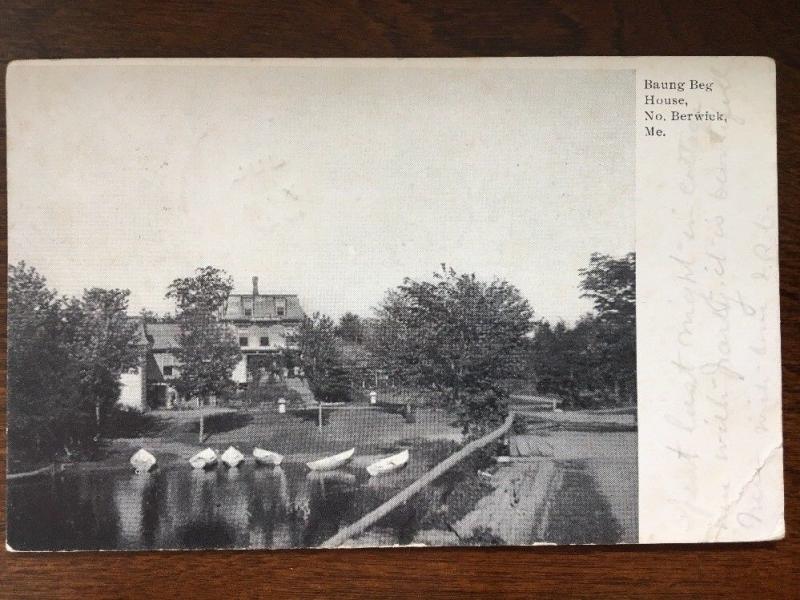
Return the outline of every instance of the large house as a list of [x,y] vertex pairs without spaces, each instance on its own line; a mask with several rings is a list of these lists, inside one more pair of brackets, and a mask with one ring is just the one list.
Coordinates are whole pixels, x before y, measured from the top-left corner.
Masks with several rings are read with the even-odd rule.
[[305,316],[297,295],[289,294],[260,294],[258,288],[258,277],[252,277],[252,292],[248,294],[231,294],[220,312],[220,320],[230,327],[237,339],[242,353],[242,358],[233,374],[233,379],[240,384],[245,384],[265,371],[283,368],[290,370],[297,364],[298,352],[297,339],[299,327]]
[[[219,313],[219,319],[228,326],[238,342],[241,350],[241,358],[232,375],[233,380],[241,387],[246,387],[250,382],[277,372],[291,376],[299,362],[297,340],[298,329],[305,316],[296,294],[260,294],[258,288],[258,277],[253,277],[252,293],[231,294]],[[140,320],[140,333],[138,337],[142,357],[139,367],[123,374],[120,403],[138,410],[173,406],[181,399],[171,383],[180,373],[180,363],[175,355],[179,345],[179,325],[174,323],[148,323]]]

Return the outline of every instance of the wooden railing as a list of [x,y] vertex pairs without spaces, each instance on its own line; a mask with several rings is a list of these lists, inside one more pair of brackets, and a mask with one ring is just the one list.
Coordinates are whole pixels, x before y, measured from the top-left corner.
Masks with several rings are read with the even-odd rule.
[[6,476],[6,480],[9,481],[17,480],[32,477],[49,473],[51,474],[56,472],[56,464],[52,464],[32,471],[16,473],[8,473]]
[[336,534],[321,544],[321,548],[334,548],[339,546],[347,540],[359,535],[393,510],[407,501],[443,474],[477,450],[499,439],[509,431],[513,423],[514,414],[510,413],[502,426],[486,435],[465,445],[462,449],[450,456],[390,499],[352,524],[342,529]]

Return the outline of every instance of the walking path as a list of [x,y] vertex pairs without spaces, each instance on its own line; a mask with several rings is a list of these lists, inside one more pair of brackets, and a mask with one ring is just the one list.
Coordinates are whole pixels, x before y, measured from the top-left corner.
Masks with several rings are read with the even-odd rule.
[[551,510],[564,493],[562,485],[571,471],[585,473],[580,494],[598,493],[611,513],[602,517],[596,524],[598,528],[616,522],[620,528],[620,541],[635,541],[637,536],[636,432],[598,433],[559,431],[510,436],[509,455],[490,479],[495,490],[480,500],[473,510],[453,526],[460,538],[467,538],[484,529],[503,539],[507,544],[529,544],[549,538],[548,527],[555,518],[563,528],[590,517],[573,512],[579,509],[568,506]]
[[496,487],[494,492],[480,500],[473,511],[456,523],[453,527],[461,539],[469,537],[481,529],[488,530],[501,538],[508,545],[527,545],[542,537],[547,525],[547,513],[548,499],[558,485],[558,472],[555,462],[545,459],[523,463],[513,463],[500,469],[495,475],[492,482]]
[[316,404],[316,401],[305,379],[302,380],[298,378],[287,378],[283,381],[287,388],[295,391],[300,394],[303,404],[307,406],[311,406]]

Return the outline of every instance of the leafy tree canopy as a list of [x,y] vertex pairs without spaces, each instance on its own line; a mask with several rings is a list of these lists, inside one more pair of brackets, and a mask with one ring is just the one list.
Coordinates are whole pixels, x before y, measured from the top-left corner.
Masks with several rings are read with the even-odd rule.
[[194,276],[175,279],[169,286],[165,297],[175,299],[177,312],[176,320],[180,329],[176,357],[181,363],[180,373],[175,382],[176,389],[184,397],[204,400],[213,395],[221,394],[232,386],[231,377],[233,370],[241,358],[240,349],[233,334],[225,324],[219,321],[219,310],[227,300],[233,287],[232,280],[223,270],[210,266],[196,269]]
[[363,343],[365,334],[365,326],[360,317],[352,312],[347,312],[341,316],[338,324],[336,328],[336,334],[343,340],[353,343]]
[[176,279],[169,285],[166,297],[175,300],[178,311],[183,314],[189,311],[210,314],[216,313],[225,303],[233,289],[233,279],[220,269],[212,266],[197,268],[194,275]]
[[350,377],[344,366],[342,357],[336,343],[337,329],[332,319],[326,315],[316,313],[302,322],[299,332],[299,343],[301,355],[301,364],[308,380],[310,389],[316,398],[321,401],[346,401],[351,399],[350,384]]
[[384,364],[402,379],[434,389],[439,392],[444,401],[459,412],[461,423],[467,431],[483,429],[485,425],[495,423],[504,416],[505,382],[523,375],[526,337],[533,329],[533,313],[527,301],[514,286],[504,280],[482,281],[474,274],[460,274],[443,264],[441,271],[434,274],[431,281],[405,280],[401,286],[388,292],[378,312],[379,319],[372,351],[382,357]]
[[118,400],[120,391],[119,379],[121,371],[138,365],[139,356],[136,344],[136,323],[126,316],[129,292],[125,290],[93,288],[85,291],[80,299],[62,297],[47,287],[46,281],[36,269],[21,262],[8,268],[8,330],[9,444],[15,457],[21,456],[28,460],[50,460],[62,454],[90,451],[94,448],[98,431],[97,415],[103,417]]
[[144,321],[146,323],[165,323],[172,324],[176,323],[176,319],[171,313],[167,312],[160,315],[153,311],[146,309],[142,309],[140,312],[140,316]]
[[75,337],[74,355],[80,365],[81,387],[85,399],[108,410],[117,400],[120,392],[119,375],[122,369],[138,366],[140,351],[135,342],[137,322],[127,316],[129,290],[92,288],[85,291],[80,299],[73,298],[65,303],[64,316],[67,325],[71,327]]
[[621,404],[633,404],[636,400],[635,254],[631,253],[619,258],[596,253],[591,256],[588,267],[580,270],[582,296],[593,300],[594,312],[584,316],[571,327],[560,321],[554,324],[543,322],[538,326],[531,346],[530,359],[530,371],[535,374],[537,388],[542,392],[557,394],[574,406],[593,407]]
[[598,253],[592,253],[589,266],[579,271],[582,278],[580,286],[582,292],[581,297],[592,299],[597,316],[602,319],[622,323],[631,323],[635,321],[635,253],[629,253],[622,257],[618,258]]

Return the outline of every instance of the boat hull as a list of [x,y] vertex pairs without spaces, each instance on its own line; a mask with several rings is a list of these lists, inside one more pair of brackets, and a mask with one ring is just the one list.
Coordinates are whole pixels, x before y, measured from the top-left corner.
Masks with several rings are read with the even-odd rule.
[[207,448],[193,456],[188,460],[193,469],[205,469],[213,467],[217,462],[218,458],[216,452],[209,448]]
[[230,446],[220,457],[221,461],[227,466],[231,468],[236,468],[242,463],[244,459],[244,455],[240,452],[234,447]]
[[355,451],[355,447],[350,450],[314,461],[306,463],[308,468],[313,471],[328,471],[337,469],[347,463],[352,457]]
[[143,449],[140,449],[131,457],[130,462],[137,474],[138,473],[147,473],[155,467],[157,461],[154,455]]
[[253,451],[253,456],[257,464],[268,466],[280,466],[284,459],[284,456],[277,453],[265,450],[256,447]]
[[376,476],[395,471],[404,467],[409,461],[410,455],[408,450],[405,450],[397,454],[377,461],[371,464],[366,468],[370,476]]

